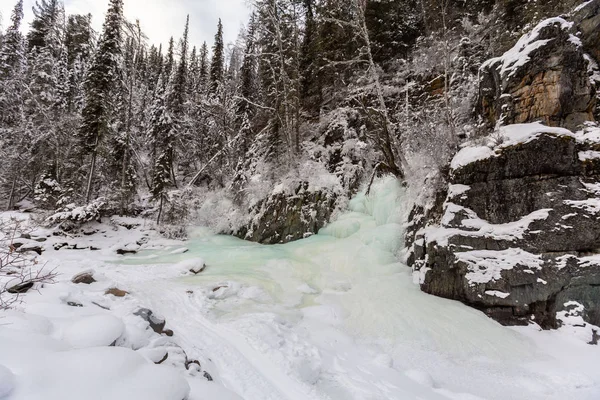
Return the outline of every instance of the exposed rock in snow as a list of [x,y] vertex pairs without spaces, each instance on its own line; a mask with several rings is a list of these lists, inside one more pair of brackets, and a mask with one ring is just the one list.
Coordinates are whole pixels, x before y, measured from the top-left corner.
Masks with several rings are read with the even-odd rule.
[[117,288],[110,288],[105,291],[106,296],[107,295],[111,295],[117,297],[124,297],[129,294],[128,292]]
[[138,316],[147,322],[152,330],[157,333],[162,333],[166,323],[165,319],[161,316],[154,313],[150,309],[143,308],[138,310],[133,314]]
[[93,271],[84,271],[74,276],[71,281],[76,284],[91,284],[95,282],[97,282],[96,281],[93,275]]

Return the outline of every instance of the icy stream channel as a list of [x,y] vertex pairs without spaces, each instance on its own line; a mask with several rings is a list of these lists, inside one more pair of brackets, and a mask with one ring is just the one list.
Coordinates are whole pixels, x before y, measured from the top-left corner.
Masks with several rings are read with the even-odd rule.
[[[218,380],[246,400],[325,399],[353,400],[432,399],[599,399],[600,378],[598,352],[557,332],[538,332],[534,327],[515,329],[502,327],[479,312],[455,302],[426,295],[414,284],[410,269],[398,261],[398,252],[402,243],[403,189],[391,178],[376,183],[369,197],[361,194],[351,201],[349,210],[313,237],[285,245],[264,246],[225,236],[217,236],[199,228],[194,232],[183,253],[177,248],[145,252],[127,259],[132,271],[121,276],[157,310],[165,316],[185,347],[210,360]],[[201,257],[208,267],[200,275],[183,277],[165,272],[172,265]]]

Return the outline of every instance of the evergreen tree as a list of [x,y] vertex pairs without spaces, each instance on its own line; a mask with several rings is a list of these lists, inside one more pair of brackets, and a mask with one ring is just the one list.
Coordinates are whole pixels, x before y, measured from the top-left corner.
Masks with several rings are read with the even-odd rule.
[[250,20],[246,37],[246,44],[243,61],[240,72],[240,98],[238,102],[237,114],[241,116],[247,112],[251,114],[252,104],[256,101],[258,87],[257,76],[257,61],[256,24],[256,14],[252,14]]
[[[299,71],[300,40],[298,26],[299,20],[294,16],[298,15],[297,5],[294,0],[262,0],[257,5],[259,33],[258,37],[261,53],[259,64],[259,73],[262,89],[263,103],[267,108],[266,114],[268,139],[267,160],[276,162],[284,160],[289,164],[299,148],[300,105],[299,100],[299,86],[300,82]],[[283,158],[286,152],[288,157]]]
[[422,15],[420,11],[419,0],[405,0],[401,1],[389,0],[382,0],[375,2],[368,2],[365,12],[365,16],[373,48],[373,55],[375,62],[389,64],[394,61],[397,57],[406,57],[414,44],[423,31]]
[[67,58],[67,67],[69,74],[68,80],[69,84],[69,91],[67,101],[69,111],[74,112],[80,110],[83,102],[82,83],[86,74],[92,52],[93,40],[91,24],[91,14],[85,15],[72,15],[68,18],[65,35],[65,43]]
[[174,63],[174,40],[172,36],[169,41],[169,46],[167,52],[166,58],[164,64],[164,71],[167,77],[171,75],[173,69]]
[[321,65],[319,54],[318,26],[316,21],[315,12],[315,0],[304,0],[305,22],[305,26],[300,58],[300,71],[301,75],[300,90],[300,95],[303,108],[313,114],[318,113],[321,102],[321,91],[319,77],[319,69]]
[[256,13],[251,15],[246,36],[246,43],[243,61],[240,72],[240,84],[239,93],[240,97],[237,101],[236,110],[237,128],[240,133],[240,137],[238,149],[238,157],[244,159],[253,138],[252,127],[250,121],[255,117],[256,109],[255,105],[258,97],[257,64],[257,54],[256,31],[257,26]]
[[225,68],[224,43],[223,38],[223,28],[221,19],[219,19],[215,40],[212,51],[212,59],[210,67],[210,93],[215,94],[223,83]]
[[188,14],[186,21],[183,37],[181,41],[180,58],[175,74],[173,85],[173,97],[170,101],[174,115],[179,119],[183,119],[184,108],[186,100],[188,73],[189,31],[189,16]]
[[46,47],[48,35],[56,28],[62,9],[62,3],[58,0],[37,0],[33,8],[34,20],[32,21],[30,30],[27,36],[28,46],[29,52],[36,48],[40,49]]
[[209,74],[210,66],[209,61],[208,46],[204,41],[200,50],[200,70],[199,74],[200,78],[200,86],[202,91],[205,92],[207,89]]
[[85,196],[86,202],[90,202],[92,191],[92,185],[95,175],[99,147],[105,137],[112,134],[115,110],[121,108],[115,102],[115,83],[122,80],[122,55],[121,46],[122,38],[123,4],[122,0],[110,0],[109,7],[106,17],[100,42],[93,62],[88,73],[85,86],[85,105],[82,112],[83,119],[80,131],[81,140],[85,153],[90,154],[91,159]]
[[174,77],[165,86],[164,75],[159,80],[150,112],[150,120],[148,136],[150,146],[153,150],[154,157],[152,183],[152,194],[155,200],[159,201],[159,207],[158,224],[160,221],[164,202],[166,198],[168,189],[172,184],[172,166],[173,160],[175,131],[176,129],[175,122],[169,106],[168,98],[172,95]]
[[27,160],[28,144],[24,114],[25,99],[24,94],[26,88],[25,75],[26,63],[24,41],[20,31],[23,15],[23,0],[18,0],[11,15],[11,23],[7,30],[0,47],[0,150],[6,155],[0,165],[2,183],[8,185],[4,189],[8,196],[6,203],[8,209],[12,209],[17,188],[17,181],[21,172],[22,164]]
[[4,36],[0,49],[0,80],[7,80],[18,68],[22,68],[23,50],[23,38],[20,32],[21,23],[24,16],[23,11],[23,0],[19,0],[14,7],[11,16],[11,24],[8,28]]

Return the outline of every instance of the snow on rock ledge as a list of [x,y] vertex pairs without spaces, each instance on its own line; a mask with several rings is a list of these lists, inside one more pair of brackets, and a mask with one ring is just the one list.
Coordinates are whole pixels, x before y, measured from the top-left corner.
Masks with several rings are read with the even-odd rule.
[[500,121],[506,124],[513,124],[531,122],[539,120],[550,126],[561,126],[574,129],[586,121],[593,120],[594,109],[596,101],[595,90],[588,76],[588,63],[582,42],[576,34],[578,29],[573,22],[569,22],[562,18],[550,18],[542,22],[518,41],[514,47],[501,56],[487,61],[480,67],[480,88],[478,106],[479,113],[485,117],[491,129]]
[[480,309],[504,324],[524,324],[533,319],[544,328],[556,328],[562,323],[556,316],[570,300],[584,305],[586,322],[600,326],[600,256],[592,252],[600,247],[600,159],[588,156],[600,150],[594,125],[576,133],[560,128],[549,128],[537,123],[503,127],[500,131],[502,137],[501,144],[487,150],[478,147],[463,149],[454,160],[447,193],[441,193],[433,206],[408,229],[408,243],[412,248],[408,260],[418,274],[422,289],[431,294],[462,301]]

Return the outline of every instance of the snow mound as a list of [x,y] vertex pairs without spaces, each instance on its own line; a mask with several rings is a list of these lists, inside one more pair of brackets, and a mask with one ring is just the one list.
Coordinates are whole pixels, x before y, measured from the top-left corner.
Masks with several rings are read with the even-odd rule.
[[0,398],[3,398],[9,395],[14,390],[16,377],[15,377],[11,370],[0,364]]
[[111,315],[93,315],[95,316],[84,317],[77,320],[68,326],[63,333],[63,339],[67,342],[74,348],[81,348],[103,346],[109,346],[115,343],[118,338],[123,334],[125,327],[121,320]]
[[479,146],[477,147],[466,147],[460,150],[453,159],[451,163],[451,168],[455,170],[459,168],[467,165],[474,162],[488,158],[492,157],[494,154],[493,150],[486,146]]
[[192,259],[182,261],[176,264],[176,268],[181,270],[183,272],[191,272],[195,274],[202,272],[205,268],[205,261],[201,258],[197,257]]
[[[75,348],[67,343],[42,334],[21,331],[11,324],[0,331],[0,363],[5,366],[0,368],[0,390],[9,395],[6,400],[103,400],[107,399],[120,400],[138,399],[151,400],[182,400],[189,394],[189,386],[181,373],[174,369],[154,365],[133,350],[119,347],[101,347]],[[80,339],[79,335],[94,327],[100,330],[112,331],[106,326],[102,326],[101,323],[113,324],[112,337],[116,333],[117,323],[106,318],[83,322],[75,329],[71,326],[71,336]],[[19,371],[15,378],[9,371]]]

